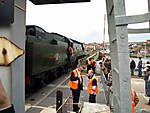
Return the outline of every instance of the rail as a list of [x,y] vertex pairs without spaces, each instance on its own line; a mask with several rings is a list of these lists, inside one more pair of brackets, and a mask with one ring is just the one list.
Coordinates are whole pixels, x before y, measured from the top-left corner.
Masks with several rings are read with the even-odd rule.
[[56,112],[57,113],[68,113],[73,112],[73,106],[74,104],[78,104],[79,108],[80,108],[78,112],[79,113],[82,111],[83,105],[80,103],[73,103],[73,98],[71,97],[67,97],[67,98],[64,102],[58,109]]

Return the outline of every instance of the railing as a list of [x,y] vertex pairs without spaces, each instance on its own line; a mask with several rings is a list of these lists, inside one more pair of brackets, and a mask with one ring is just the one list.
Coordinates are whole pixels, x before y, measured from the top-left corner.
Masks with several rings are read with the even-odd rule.
[[84,106],[80,103],[73,103],[73,98],[72,97],[68,97],[65,101],[58,109],[56,112],[57,113],[68,113],[73,112],[73,104],[77,104],[78,105],[80,109],[79,109],[78,113],[81,113],[81,111],[83,107]]
[[101,70],[100,74],[101,72],[101,81],[103,85],[104,91],[104,93],[106,104],[110,106],[110,109],[114,110],[113,109],[113,93],[111,88],[113,87],[109,88],[111,87],[106,84],[108,83],[102,70]]
[[109,87],[107,85],[107,81],[104,74],[102,70],[101,71],[101,80],[103,85],[105,98],[106,104],[109,105],[109,101],[110,91]]

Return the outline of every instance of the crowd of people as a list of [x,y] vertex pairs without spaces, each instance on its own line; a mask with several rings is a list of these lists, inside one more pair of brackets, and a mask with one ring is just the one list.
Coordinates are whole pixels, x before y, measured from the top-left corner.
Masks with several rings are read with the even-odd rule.
[[[110,91],[109,90],[110,94],[110,102],[109,105],[110,103],[110,108],[112,108],[113,104],[113,94],[112,79],[111,64],[111,59],[108,59],[104,57],[102,58],[102,62],[98,63],[100,64],[100,67],[104,74],[107,85],[108,86]],[[134,113],[134,109],[137,104],[138,104],[139,100],[139,99],[134,89],[132,87],[131,91],[131,95],[132,107],[132,113]],[[132,68],[134,67],[135,69],[135,62],[130,63],[132,64]],[[141,62],[141,58],[138,65],[140,68]],[[134,71],[132,70],[131,73],[134,74]]]
[[[150,106],[150,62],[148,61],[145,65],[144,73],[145,87],[145,93],[148,98],[149,96],[149,101],[146,103],[144,103]],[[142,67],[142,61],[141,57],[139,57],[138,66],[137,64],[138,72],[138,76],[141,77],[142,75],[142,69],[143,65]],[[134,59],[131,59],[130,66],[131,74],[132,75],[130,76],[135,75],[134,72],[136,67],[136,63],[135,63]]]

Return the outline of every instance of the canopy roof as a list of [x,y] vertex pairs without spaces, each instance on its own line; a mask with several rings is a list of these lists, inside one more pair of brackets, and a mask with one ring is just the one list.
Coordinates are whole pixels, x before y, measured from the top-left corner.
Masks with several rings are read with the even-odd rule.
[[47,4],[53,4],[66,3],[70,3],[83,2],[90,2],[90,0],[29,0],[36,5]]

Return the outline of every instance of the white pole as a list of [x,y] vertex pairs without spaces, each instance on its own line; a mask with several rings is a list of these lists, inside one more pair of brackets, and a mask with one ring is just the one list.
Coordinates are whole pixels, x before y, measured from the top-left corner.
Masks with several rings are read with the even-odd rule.
[[104,26],[103,39],[103,53],[104,55],[104,51],[105,45],[104,46],[105,40],[105,24],[106,18],[106,14],[104,14]]

